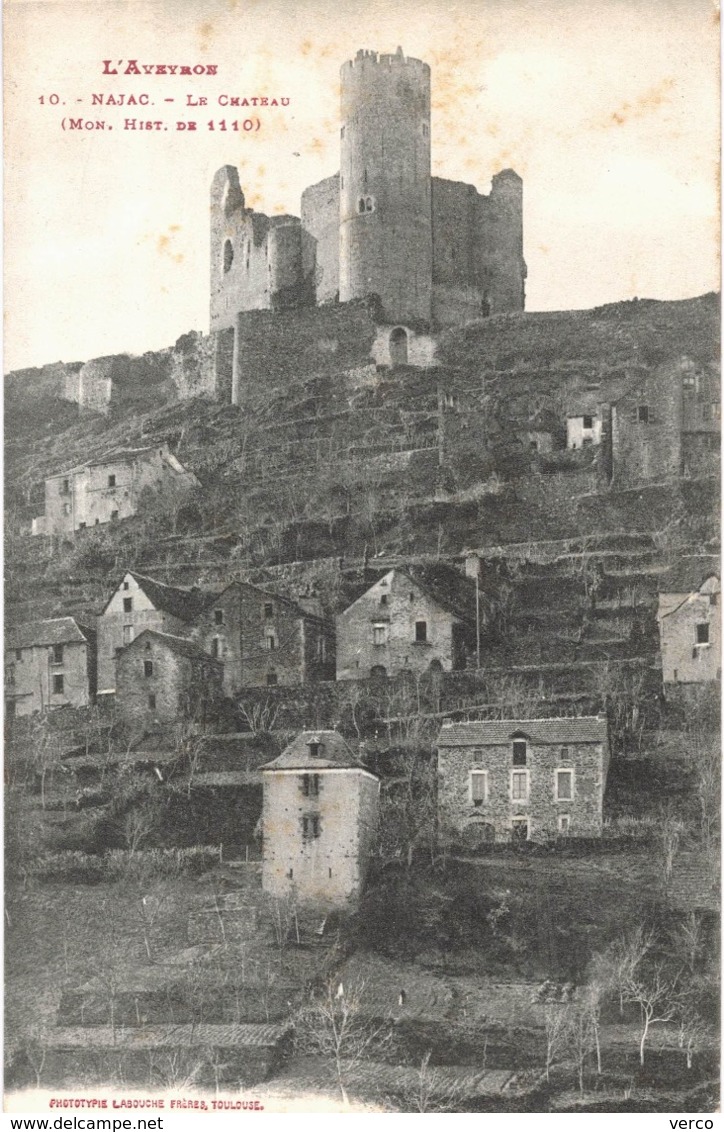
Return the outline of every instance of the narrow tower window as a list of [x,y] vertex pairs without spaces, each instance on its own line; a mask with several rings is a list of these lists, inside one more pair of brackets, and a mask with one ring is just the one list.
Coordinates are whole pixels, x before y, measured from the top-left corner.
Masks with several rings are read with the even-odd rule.
[[234,256],[233,247],[231,241],[227,239],[224,244],[223,251],[223,272],[228,273],[232,265]]

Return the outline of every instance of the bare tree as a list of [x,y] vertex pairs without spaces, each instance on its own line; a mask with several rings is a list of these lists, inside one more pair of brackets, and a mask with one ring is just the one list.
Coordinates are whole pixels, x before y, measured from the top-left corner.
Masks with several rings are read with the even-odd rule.
[[420,1066],[411,1082],[403,1086],[402,1097],[405,1104],[405,1110],[422,1113],[449,1112],[463,1099],[464,1089],[460,1081],[452,1078],[442,1069],[430,1066],[431,1051],[428,1051],[421,1060]]
[[689,979],[696,974],[699,961],[704,949],[704,938],[703,921],[701,915],[695,911],[691,911],[678,923],[672,934],[672,949],[674,957],[682,964],[682,968]]
[[263,701],[245,703],[240,701],[237,706],[241,715],[249,727],[250,731],[254,734],[273,730],[282,705],[268,698]]
[[677,1018],[678,1030],[678,1046],[685,1052],[687,1070],[692,1070],[694,1054],[699,1051],[706,1042],[716,1038],[713,1029],[701,1016],[691,1002],[684,997],[681,1002]]
[[625,998],[640,1007],[641,1027],[639,1046],[640,1063],[643,1067],[645,1060],[645,1045],[652,1025],[673,1020],[676,1013],[676,1004],[673,983],[665,979],[660,965],[655,965],[650,973],[642,974],[637,966],[626,979]]
[[679,849],[681,838],[684,831],[684,823],[677,818],[670,805],[664,809],[659,822],[659,834],[662,853],[661,863],[663,872],[664,884],[669,885],[673,873],[674,861]]
[[556,1004],[548,1006],[545,1013],[546,1055],[545,1059],[546,1079],[550,1081],[550,1072],[556,1062],[560,1060],[567,1048],[569,1037],[568,1033],[569,1025],[568,1013],[565,1007]]
[[132,858],[152,834],[157,824],[157,816],[151,804],[147,802],[142,805],[129,810],[124,818],[122,828],[124,839]]
[[349,1104],[347,1088],[351,1078],[362,1063],[380,1055],[391,1040],[389,1024],[366,1017],[362,1009],[362,1000],[365,987],[362,981],[353,985],[339,984],[336,979],[329,978],[317,1000],[299,1012],[295,1021],[296,1047],[302,1051],[316,1054],[332,1060],[338,1087],[344,1103]]

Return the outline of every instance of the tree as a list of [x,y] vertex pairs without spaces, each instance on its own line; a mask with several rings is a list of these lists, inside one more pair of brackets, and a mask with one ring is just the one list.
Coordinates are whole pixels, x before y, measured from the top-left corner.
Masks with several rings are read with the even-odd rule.
[[661,815],[659,823],[659,832],[662,855],[662,866],[665,885],[670,883],[673,872],[673,864],[679,848],[681,837],[684,831],[684,825],[677,817],[669,805]]
[[405,1110],[422,1113],[449,1112],[463,1099],[464,1090],[460,1081],[452,1078],[443,1070],[430,1066],[431,1051],[428,1051],[421,1060],[420,1066],[410,1083],[403,1086],[402,1097],[405,1104]]
[[391,759],[390,776],[384,784],[381,800],[378,833],[378,853],[384,860],[394,860],[404,856],[408,869],[412,867],[415,853],[424,845],[432,858],[436,849],[436,763],[434,757],[424,751],[397,749]]
[[295,1020],[295,1039],[298,1050],[330,1059],[333,1063],[337,1084],[344,1104],[349,1104],[347,1087],[355,1072],[363,1062],[380,1055],[391,1040],[391,1032],[387,1020],[381,1023],[364,1015],[362,1004],[365,986],[363,980],[350,986],[330,977],[315,1001],[300,1011]]
[[690,1001],[683,997],[680,1004],[677,1016],[678,1032],[678,1046],[685,1052],[687,1071],[692,1069],[694,1053],[699,1051],[708,1039],[714,1039],[715,1035],[710,1025],[704,1020]]
[[655,965],[650,973],[642,974],[638,965],[628,976],[624,994],[627,1000],[639,1005],[641,1020],[641,1031],[639,1045],[640,1063],[642,1067],[645,1062],[645,1045],[652,1025],[670,1021],[676,1016],[676,1005],[673,983],[665,979],[660,965]]
[[557,1004],[546,1007],[545,1015],[546,1055],[545,1061],[546,1079],[550,1081],[550,1072],[556,1062],[566,1050],[568,1043],[568,1015],[566,1009]]

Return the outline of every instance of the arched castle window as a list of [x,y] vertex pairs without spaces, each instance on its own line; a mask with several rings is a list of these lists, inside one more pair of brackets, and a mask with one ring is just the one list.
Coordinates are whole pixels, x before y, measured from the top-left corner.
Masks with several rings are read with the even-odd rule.
[[390,334],[389,342],[390,362],[392,366],[406,365],[408,360],[408,335],[406,330],[402,327],[395,327]]
[[223,250],[223,272],[228,273],[232,265],[234,256],[233,246],[231,240],[227,239],[224,243]]

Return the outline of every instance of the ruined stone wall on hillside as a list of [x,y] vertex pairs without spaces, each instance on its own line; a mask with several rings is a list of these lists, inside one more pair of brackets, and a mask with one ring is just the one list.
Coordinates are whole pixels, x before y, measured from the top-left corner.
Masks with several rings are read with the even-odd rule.
[[236,324],[237,365],[232,394],[232,404],[243,404],[246,391],[259,392],[297,377],[315,373],[339,373],[351,367],[363,366],[368,363],[375,338],[375,324],[374,303],[363,300],[353,303],[287,311],[282,315],[261,311],[250,311],[239,313]]

